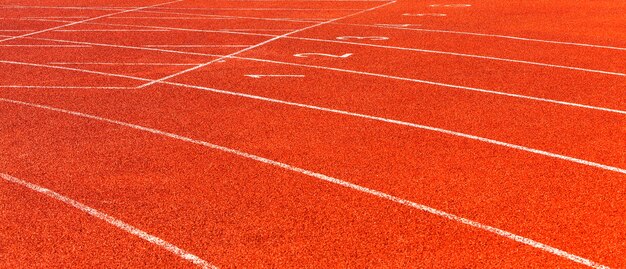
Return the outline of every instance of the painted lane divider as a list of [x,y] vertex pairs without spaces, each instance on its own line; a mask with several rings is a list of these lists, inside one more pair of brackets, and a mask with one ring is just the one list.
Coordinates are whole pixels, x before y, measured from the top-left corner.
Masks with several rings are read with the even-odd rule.
[[447,14],[441,13],[422,13],[416,14],[408,13],[404,13],[403,16],[409,16],[424,17],[428,16],[435,17],[443,17],[447,16]]
[[428,6],[431,7],[442,7],[459,8],[470,7],[473,5],[469,4],[432,4]]
[[292,56],[296,57],[305,58],[312,56],[318,56],[336,58],[347,58],[354,54],[350,53],[346,53],[342,55],[338,55],[321,53],[299,53]]
[[306,77],[303,75],[288,75],[290,74],[281,75],[277,74],[275,75],[267,74],[269,75],[255,74],[246,74],[248,75],[244,75],[244,76],[257,79],[267,77],[299,77],[297,78]]
[[419,24],[375,24],[374,26],[382,27],[393,28],[405,28],[413,26],[417,27],[421,27],[423,25]]
[[371,40],[376,41],[389,40],[389,37],[379,36],[338,36],[340,37],[336,37],[336,39],[341,40],[348,40],[352,39],[361,40]]

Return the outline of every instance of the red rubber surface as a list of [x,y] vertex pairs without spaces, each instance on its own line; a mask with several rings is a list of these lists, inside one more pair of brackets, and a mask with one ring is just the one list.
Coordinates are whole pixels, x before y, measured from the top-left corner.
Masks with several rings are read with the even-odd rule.
[[[626,173],[600,168],[595,164],[626,170],[626,58],[625,5],[619,1],[576,3],[564,1],[467,1],[470,7],[433,7],[427,2],[401,1],[314,27],[248,49],[239,45],[254,45],[292,31],[380,6],[385,1],[185,1],[98,19],[0,43],[0,172],[54,191],[166,241],[220,268],[298,268],[302,267],[451,268],[569,268],[586,266],[532,244],[524,244],[485,230],[263,162],[138,129],[61,112],[32,104],[68,110],[154,129],[226,147],[353,183],[518,235],[608,267],[626,267]],[[194,268],[194,263],[64,203],[20,185],[0,179],[0,268],[56,267]],[[111,1],[21,0],[1,4],[0,40],[91,18],[163,3],[153,0]],[[483,141],[397,124],[393,120],[434,127],[565,157],[557,158]],[[363,43],[507,59],[501,60],[368,46]],[[323,41],[346,37],[383,36],[388,40],[349,39],[345,44]],[[317,109],[312,106],[384,118],[387,122]],[[185,70],[232,53],[237,55],[190,71]],[[516,62],[523,61],[600,71],[612,74]],[[300,53],[349,54],[344,58],[315,55],[293,57]],[[180,72],[185,72],[145,88],[139,86]],[[375,24],[421,24],[398,29]],[[445,17],[402,15],[445,12]],[[296,75],[304,77],[253,77],[249,75]],[[594,164],[585,165],[566,158],[581,159]]]

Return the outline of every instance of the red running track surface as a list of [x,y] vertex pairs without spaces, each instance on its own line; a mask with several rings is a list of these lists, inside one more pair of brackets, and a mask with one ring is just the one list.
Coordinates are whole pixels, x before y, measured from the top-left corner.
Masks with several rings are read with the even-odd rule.
[[110,1],[10,0],[0,4],[0,219],[0,268],[260,268],[364,267],[387,268],[626,268],[626,16],[626,5],[621,1],[474,1],[456,2],[335,0],[176,1],[134,0],[114,4]]

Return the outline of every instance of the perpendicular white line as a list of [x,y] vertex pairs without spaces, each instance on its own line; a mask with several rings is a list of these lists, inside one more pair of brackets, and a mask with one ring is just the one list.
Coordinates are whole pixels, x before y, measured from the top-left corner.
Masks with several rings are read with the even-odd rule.
[[228,58],[259,47],[267,44],[284,37],[297,33],[310,29],[318,27],[336,21],[359,15],[365,13],[396,3],[395,0],[367,9],[366,9],[353,13],[337,18],[325,21],[298,29],[278,36],[273,37],[269,39],[254,45],[232,53],[218,58],[203,64],[166,76],[152,82],[147,83],[139,87],[141,88],[146,87],[154,84],[160,81],[164,81],[178,76],[187,73],[207,66],[216,62],[222,61]]
[[[156,83],[187,88],[191,88],[216,93],[246,98],[250,99],[291,106],[326,112],[392,124],[420,129],[472,140],[522,151],[565,161],[613,172],[624,174],[626,175],[626,169],[577,158],[560,154],[497,140],[445,129],[436,127],[397,120],[376,116],[317,106],[288,101],[255,95],[238,92],[222,90],[206,87],[166,81],[161,81]],[[19,64],[30,66],[45,67],[56,69],[70,70],[79,72],[84,69],[71,68],[60,66],[56,66],[18,62],[0,60],[0,63]],[[143,81],[153,81],[155,80],[124,75],[110,74],[111,76],[128,78]],[[105,73],[85,70],[86,73],[107,74]]]
[[[353,70],[295,63],[245,57],[233,56],[229,58],[244,60],[253,61],[310,68],[324,70],[377,77],[434,85],[449,88],[464,90],[509,97],[561,105],[612,113],[626,115],[626,111],[618,109],[582,104],[551,99],[524,95],[484,89],[436,82],[416,79],[382,74]],[[55,39],[41,38],[31,38],[35,40],[43,40],[77,44],[82,44],[129,49],[144,50],[150,50],[178,54],[217,57],[221,57],[225,55],[180,51],[163,49],[110,44],[73,41]]]
[[417,203],[376,190],[372,189],[336,178],[277,161],[266,158],[249,153],[176,134],[134,124],[93,115],[44,105],[31,103],[9,99],[0,98],[0,101],[52,111],[58,112],[126,127],[202,146],[273,166],[290,171],[305,175],[310,177],[347,188],[419,210],[425,212],[459,223],[491,233],[552,254],[580,264],[595,268],[608,268],[608,267],[590,260],[567,252],[519,235],[494,227],[421,204]]
[[9,175],[4,173],[0,173],[0,178],[1,178],[8,182],[16,184],[49,197],[73,207],[91,216],[101,220],[115,227],[150,243],[160,247],[176,255],[181,258],[194,264],[202,268],[217,268],[217,267],[197,256],[187,251],[180,248],[175,245],[160,238],[150,234],[121,220],[107,214],[70,198],[46,188]]
[[78,21],[69,23],[38,31],[32,32],[18,36],[11,37],[0,40],[2,42],[13,40],[34,35],[51,31],[87,22],[108,17],[126,13],[131,12],[137,11],[148,8],[160,6],[183,1],[184,0],[177,0],[164,3],[148,6],[127,10],[117,12],[99,16]]

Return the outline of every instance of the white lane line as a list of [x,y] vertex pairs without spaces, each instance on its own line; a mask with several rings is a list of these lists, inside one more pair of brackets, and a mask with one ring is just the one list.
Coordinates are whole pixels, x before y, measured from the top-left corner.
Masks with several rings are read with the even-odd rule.
[[0,64],[5,64],[22,65],[36,67],[49,68],[62,70],[79,72],[99,75],[111,77],[115,77],[141,81],[150,81],[150,79],[136,77],[125,75],[109,73],[102,72],[83,69],[74,68],[61,66],[57,66],[42,64],[32,63],[20,62],[14,61],[0,60]]
[[[426,125],[419,124],[376,116],[311,105],[277,99],[238,92],[222,90],[206,87],[166,81],[157,82],[162,84],[195,89],[216,93],[234,96],[290,106],[310,109],[342,115],[349,116],[387,123],[435,132],[482,142],[544,156],[609,171],[626,175],[626,169],[603,164],[586,160],[519,145],[464,133]],[[68,67],[8,61],[0,60],[0,63],[16,64],[21,65],[41,67],[46,67],[54,69],[69,70],[73,71],[108,75],[105,73]],[[143,81],[154,81],[154,80],[143,78],[124,75],[110,74],[110,76],[121,77]]]
[[173,44],[171,45],[143,45],[143,47],[156,48],[163,47],[168,48],[166,47],[181,48],[195,48],[214,47],[248,47],[252,45],[236,45],[228,44],[222,45],[216,44],[210,45],[212,44],[203,45],[205,44],[189,45],[191,44],[185,45],[177,45]]
[[301,78],[305,77],[305,75],[301,75],[285,74],[247,74],[243,76],[257,79],[267,77],[290,77]]
[[127,63],[123,62],[119,63],[115,63],[95,62],[51,62],[47,64],[58,65],[109,65],[130,66],[194,66],[198,64],[188,63],[189,64],[181,63]]
[[168,32],[171,30],[157,29],[78,29],[74,30],[55,30],[52,32]]
[[316,8],[177,8],[167,7],[165,8],[157,8],[155,9],[172,10],[197,10],[218,11],[358,11],[361,9],[348,9]]
[[28,44],[20,44],[12,45],[0,44],[0,47],[29,47],[40,48],[44,47],[51,48],[88,48],[92,46],[82,45],[48,45],[36,44],[32,45]]
[[[492,94],[496,95],[548,103],[553,104],[568,106],[599,111],[626,115],[626,111],[618,109],[609,108],[570,102],[556,100],[545,98],[524,95],[477,88],[463,86],[416,79],[361,71],[322,66],[310,65],[287,62],[245,57],[234,56],[230,58],[236,59],[284,65],[296,66],[323,70],[370,76],[403,81],[433,85],[449,88],[479,92],[485,94]],[[42,38],[30,38],[36,40],[42,40],[78,44],[84,44],[96,46],[112,47],[125,49],[148,50],[177,54],[216,57],[222,57],[223,55],[171,50],[155,48],[138,47],[121,45],[98,43],[84,42]]]
[[117,15],[126,13],[131,12],[137,11],[148,8],[175,3],[183,1],[184,0],[177,0],[169,2],[154,5],[127,10],[99,16],[78,21],[46,29],[34,32],[28,33],[23,35],[7,38],[0,40],[0,42],[4,42],[34,35],[51,31],[83,23],[99,19]]
[[[249,10],[253,11],[257,10],[268,11],[357,11],[360,9],[348,9],[340,8],[336,9],[330,8],[197,8],[189,7],[185,8],[165,7],[159,7],[154,9],[165,10]],[[91,10],[114,9],[118,9],[138,8],[136,7],[129,7],[95,6],[86,7],[68,6],[36,6],[0,5],[0,8],[7,9],[68,9]]]
[[52,111],[63,113],[75,116],[99,121],[126,127],[198,145],[202,146],[273,166],[301,174],[367,194],[399,204],[406,206],[463,224],[515,241],[552,254],[593,268],[608,268],[608,267],[587,259],[510,232],[484,224],[443,211],[382,192],[329,176],[284,163],[234,149],[191,138],[184,136],[134,124],[83,113],[44,105],[31,103],[8,99],[0,98],[0,101]]
[[80,210],[107,223],[150,243],[158,246],[176,255],[181,258],[194,264],[202,268],[217,268],[217,267],[195,255],[172,244],[160,238],[150,234],[144,231],[96,209],[95,209],[63,195],[41,186],[14,177],[4,173],[0,173],[0,178],[1,178],[8,182],[16,184],[42,194]]
[[[138,19],[163,20],[208,20],[219,19],[223,19],[225,18],[215,18],[195,17],[157,17],[137,16],[126,16],[122,17],[110,17],[106,19]],[[230,19],[231,18],[227,18],[225,19]]]
[[20,19],[83,19],[88,18],[90,17],[84,16],[43,16],[41,17],[20,17]]
[[[383,45],[362,43],[347,41],[310,38],[290,36],[285,36],[284,39],[303,40],[317,42],[343,44],[394,50],[418,52],[421,53],[428,53],[480,59],[494,61],[498,61],[539,66],[553,68],[572,70],[584,72],[626,77],[626,73],[614,72],[610,71],[579,67],[553,64],[538,62],[505,58],[453,52],[433,50]],[[277,35],[234,31],[234,29],[229,30],[227,29],[217,30],[195,29],[180,28],[153,26],[140,26],[138,27],[175,31],[200,32],[238,34],[242,35],[255,36],[276,37],[280,35]],[[125,26],[127,25],[111,24],[111,26]]]
[[161,81],[164,81],[189,72],[205,67],[213,63],[218,62],[231,57],[239,54],[259,47],[284,37],[297,33],[333,22],[366,13],[396,3],[396,1],[391,1],[380,5],[344,16],[326,21],[322,22],[292,31],[269,39],[252,46],[243,49],[200,65],[187,69],[145,84],[139,87],[146,87],[152,85]]
[[216,31],[276,31],[280,32],[287,31],[293,31],[296,29],[219,29]]
[[111,86],[107,87],[95,86],[44,86],[22,85],[0,85],[0,88],[14,88],[35,89],[97,89],[116,90],[137,89],[137,87],[117,87]]

